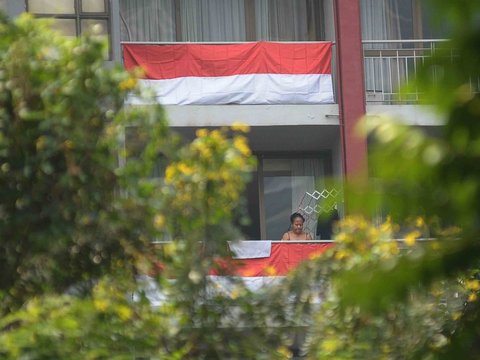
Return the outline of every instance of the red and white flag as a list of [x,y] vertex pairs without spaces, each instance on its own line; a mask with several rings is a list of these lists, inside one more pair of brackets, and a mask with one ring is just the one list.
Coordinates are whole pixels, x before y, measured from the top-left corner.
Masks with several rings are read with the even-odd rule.
[[[232,279],[241,281],[245,287],[252,291],[260,291],[270,286],[280,284],[288,273],[293,270],[303,262],[319,257],[326,251],[335,245],[331,242],[285,241],[240,241],[234,243],[230,243],[229,247],[232,254],[232,258],[219,261],[219,269],[211,271],[207,277],[214,293],[219,293],[227,295],[231,294],[236,287],[236,282],[232,282]],[[167,300],[166,294],[162,293],[153,278],[147,275],[138,276],[138,281],[142,284],[145,294],[153,306],[159,306]],[[314,301],[320,302],[321,298]]]
[[273,242],[262,241],[258,243],[271,243],[267,252],[262,245],[261,247],[256,246],[257,241],[239,241],[234,243],[229,244],[232,252],[232,260],[227,262],[226,274],[219,276],[213,272],[210,277],[212,281],[220,285],[226,289],[231,285],[225,275],[229,275],[241,279],[246,287],[253,291],[260,290],[266,286],[280,283],[285,276],[303,262],[318,257],[334,245],[330,242],[307,242],[279,241]]
[[173,45],[123,44],[124,66],[128,69],[141,66],[145,72],[145,78],[141,81],[142,85],[152,88],[156,95],[158,102],[164,104],[311,104],[333,103],[333,91],[331,71],[331,52],[332,46],[331,42],[313,43],[286,43],[257,42],[238,44],[177,44]]

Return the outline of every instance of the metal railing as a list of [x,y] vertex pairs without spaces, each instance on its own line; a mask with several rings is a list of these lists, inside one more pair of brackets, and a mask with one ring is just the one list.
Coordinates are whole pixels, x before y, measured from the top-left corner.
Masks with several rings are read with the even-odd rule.
[[[412,82],[420,65],[438,49],[440,45],[449,40],[441,39],[419,40],[363,40],[365,90],[367,103],[388,104],[416,104],[423,95],[416,89],[409,92],[400,92],[401,87]],[[173,44],[183,44],[176,42],[139,42],[123,41],[122,44],[158,44],[162,45]],[[336,60],[335,42],[333,42],[332,61],[332,78],[336,78]],[[476,92],[480,91],[480,79],[471,80],[471,87]],[[237,42],[199,42],[199,44],[233,44]],[[333,81],[334,102],[336,102],[336,81]],[[449,57],[453,60],[456,56],[453,48],[449,53]]]
[[[384,104],[403,103],[417,103],[422,95],[416,90],[412,90],[408,92],[400,92],[400,87],[404,85],[409,85],[415,77],[417,70],[426,59],[434,54],[439,45],[447,41],[443,39],[434,39],[430,40],[369,40],[363,41],[364,63],[366,99],[367,103],[380,103]],[[453,61],[455,54],[452,49],[448,54]]]

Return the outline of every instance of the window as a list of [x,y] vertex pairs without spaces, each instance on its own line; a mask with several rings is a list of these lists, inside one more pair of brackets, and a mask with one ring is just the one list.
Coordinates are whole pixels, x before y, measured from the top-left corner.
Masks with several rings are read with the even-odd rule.
[[[309,205],[313,208],[316,204],[321,205],[325,198],[317,200],[306,197],[306,193],[322,192],[325,187],[325,178],[331,175],[331,157],[327,154],[306,154],[302,153],[297,155],[258,155],[258,170],[252,175],[252,180],[247,186],[245,195],[248,213],[251,223],[247,226],[242,226],[242,231],[249,239],[256,240],[261,239],[280,240],[284,232],[288,230],[290,223],[289,217],[294,212]],[[312,211],[312,220],[305,224],[314,239],[316,236],[316,216]]]
[[[86,33],[91,32],[95,27],[95,33],[101,37],[108,38],[110,31],[110,17],[109,13],[108,0],[65,0],[61,1],[55,0],[27,0],[27,11],[34,14],[38,17],[46,17],[54,19],[53,28],[57,30],[66,36],[74,37]],[[108,41],[108,54],[106,57],[110,58],[110,41]]]
[[448,23],[444,21],[440,24],[434,24],[431,17],[433,13],[432,9],[428,9],[426,3],[419,0],[361,0],[361,13],[362,33],[364,53],[365,86],[367,93],[367,101],[378,102],[417,102],[420,94],[413,92],[409,94],[402,94],[400,99],[399,87],[403,84],[407,84],[409,79],[413,78],[412,74],[437,45],[436,39],[448,38]]
[[323,18],[323,0],[120,0],[120,9],[122,24],[122,41],[178,42],[187,41],[191,42],[250,41],[264,40],[273,41],[315,41],[324,39]]
[[[303,214],[310,213],[305,224],[306,230],[311,233],[313,238],[321,238],[317,233],[317,218],[332,206],[332,201],[341,204],[340,192],[326,187],[326,178],[332,176],[332,159],[329,151],[316,153],[278,154],[257,154],[257,168],[252,174],[251,180],[246,186],[244,194],[246,214],[236,213],[237,223],[246,239],[255,240],[265,239],[272,240],[279,240],[290,225],[290,215],[301,207]],[[144,149],[146,137],[145,130],[134,126],[130,126],[125,128],[125,141],[124,145],[128,155],[121,160],[127,162],[131,159],[141,159],[141,153]],[[160,156],[157,163],[150,176],[156,178],[161,178],[168,163],[168,159]],[[313,195],[316,191],[323,194],[314,198],[307,196],[307,191]],[[195,135],[184,132],[185,139],[191,138]],[[250,221],[247,225],[242,219],[247,214]]]
[[396,40],[419,39],[436,39],[445,38],[449,28],[444,24],[435,27],[430,16],[431,12],[421,0],[361,0],[361,6],[362,28],[362,38],[365,40]]

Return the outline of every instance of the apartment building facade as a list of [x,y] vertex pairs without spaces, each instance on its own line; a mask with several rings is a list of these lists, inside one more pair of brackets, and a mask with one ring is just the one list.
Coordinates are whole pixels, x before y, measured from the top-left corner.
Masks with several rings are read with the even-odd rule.
[[[398,86],[409,81],[416,68],[445,36],[447,30],[433,26],[429,11],[421,0],[126,0],[0,0],[0,8],[13,18],[26,10],[40,17],[54,18],[53,26],[67,36],[77,36],[96,26],[108,40],[109,46],[106,63],[123,62],[123,49],[126,44],[139,44],[155,46],[188,44],[222,45],[261,42],[296,43],[311,43],[332,42],[333,101],[318,103],[297,103],[293,101],[271,104],[215,104],[165,105],[171,127],[187,139],[192,139],[197,128],[226,126],[239,121],[250,124],[249,140],[252,150],[258,161],[257,171],[253,173],[245,195],[252,224],[243,229],[247,238],[277,240],[287,228],[289,215],[301,205],[306,193],[316,194],[317,206],[327,196],[337,197],[340,190],[327,187],[326,178],[353,176],[367,167],[367,140],[355,136],[355,127],[361,115],[387,113],[430,132],[436,132],[442,123],[428,107],[418,104],[419,94],[414,93],[398,98]],[[312,214],[316,213],[315,206],[311,206]],[[341,213],[341,200],[339,196],[339,208]]]

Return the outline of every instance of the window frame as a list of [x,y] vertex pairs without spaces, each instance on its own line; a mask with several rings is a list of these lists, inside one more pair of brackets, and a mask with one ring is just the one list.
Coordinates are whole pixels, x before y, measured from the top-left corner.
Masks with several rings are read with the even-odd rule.
[[319,159],[324,161],[325,178],[329,178],[333,175],[332,152],[328,149],[320,151],[306,151],[290,152],[254,152],[253,154],[257,160],[257,167],[256,172],[258,192],[258,197],[260,236],[262,240],[273,240],[271,239],[267,239],[266,216],[264,194],[264,177],[265,179],[264,170],[264,160],[269,159]]
[[[249,42],[258,41],[264,41],[256,39],[256,23],[255,0],[244,0],[245,22],[245,41]],[[325,28],[326,22],[324,16],[324,0],[317,0],[319,5],[316,9],[315,14],[307,14],[306,22],[309,24],[316,15],[319,19],[315,26],[315,30],[318,34],[318,39],[310,38],[310,31],[308,35],[309,39],[297,41],[309,41],[313,42],[318,41],[325,41]],[[175,32],[174,41],[179,43],[196,42],[183,39],[181,9],[181,0],[173,0],[173,16],[175,23],[173,27]],[[124,39],[121,41],[137,41],[142,42],[147,40],[142,39],[138,40]],[[127,33],[129,33],[128,25],[124,22],[121,25],[127,28]],[[306,0],[308,5],[312,0]],[[209,41],[200,41],[203,42],[211,42]],[[123,14],[119,15],[123,18]]]
[[[82,25],[81,27],[82,20],[99,20],[106,21],[106,35],[108,38],[108,58],[105,60],[111,60],[113,52],[112,47],[112,21],[110,0],[103,0],[105,9],[105,12],[82,12],[82,0],[74,0],[74,9],[75,13],[54,13],[31,13],[38,18],[47,18],[71,20],[75,20],[75,29],[76,37],[79,37],[82,33]],[[26,11],[30,13],[30,5],[30,0],[25,0]]]

